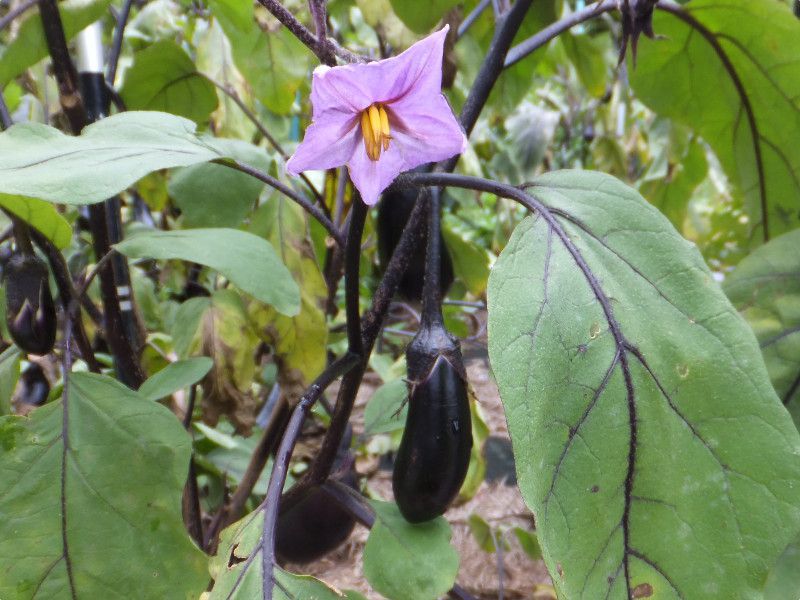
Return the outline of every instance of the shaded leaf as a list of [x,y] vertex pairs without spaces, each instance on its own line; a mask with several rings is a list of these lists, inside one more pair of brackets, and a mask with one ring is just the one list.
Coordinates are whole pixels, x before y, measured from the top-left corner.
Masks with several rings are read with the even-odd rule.
[[213,365],[213,361],[207,357],[195,357],[173,362],[147,379],[138,390],[140,394],[151,400],[159,400],[195,383],[207,374]]
[[157,112],[123,112],[101,120],[85,128],[79,136],[68,136],[51,127],[36,123],[17,124],[0,134],[0,193],[25,196],[66,204],[89,204],[102,201],[122,191],[145,175],[156,170],[205,162],[220,158],[220,153],[195,135],[195,123],[181,117]]
[[787,600],[800,594],[800,543],[796,541],[788,546],[770,572],[764,590],[764,600]]
[[[171,175],[168,190],[170,195],[182,211],[184,226],[188,228],[199,227],[238,227],[256,204],[264,186],[262,182],[248,175],[218,164],[202,163],[177,170]],[[230,139],[215,139],[213,144],[221,153],[264,171],[270,166],[266,151],[243,141]]]
[[607,175],[567,170],[539,177],[531,191],[543,206],[519,225],[494,267],[489,282],[489,348],[514,447],[520,489],[537,522],[539,542],[560,597],[627,599],[640,586],[651,586],[657,598],[758,597],[767,571],[800,527],[800,437],[770,384],[754,337],[722,293],[697,250],[675,232],[666,219],[633,190]]
[[795,149],[800,133],[800,21],[794,18],[787,4],[770,0],[755,0],[744,3],[737,0],[694,0],[682,7],[684,19],[657,10],[653,27],[664,39],[640,44],[637,69],[631,73],[631,81],[638,98],[658,113],[690,126],[711,145],[730,179],[740,190],[751,222],[753,241],[760,244],[767,238],[763,220],[768,219],[769,234],[773,237],[800,225],[796,199],[800,194],[800,154]]
[[199,123],[207,121],[210,113],[216,109],[218,101],[215,86],[198,71],[191,58],[172,40],[160,40],[135,54],[133,64],[125,72],[125,78],[120,94],[128,110],[161,111],[185,117]]
[[20,374],[20,367],[21,351],[17,347],[12,345],[0,354],[0,416],[10,414],[11,402]]
[[800,424],[800,251],[800,229],[778,237],[758,249],[741,261],[724,283],[724,291],[755,332],[774,388],[795,419],[795,423]]
[[124,590],[124,596],[139,598],[197,598],[207,583],[205,555],[190,542],[181,517],[181,497],[191,453],[191,441],[172,412],[105,376],[74,372],[69,378],[66,405],[62,399],[37,409],[28,417],[6,417],[0,420],[0,514],[0,561],[4,566],[0,584],[2,598],[108,598],[110,590]]
[[395,13],[403,22],[407,26],[416,33],[421,34],[429,32],[442,18],[448,10],[460,3],[460,0],[431,0],[424,2],[420,2],[417,0],[391,0],[391,4]]
[[114,246],[117,250],[130,258],[178,259],[195,262],[215,269],[244,291],[261,301],[274,306],[277,311],[288,316],[296,315],[299,310],[299,290],[291,275],[269,243],[257,236],[239,230],[223,228],[209,228],[169,231],[145,231],[137,233]]
[[405,520],[394,503],[370,501],[376,512],[375,522],[367,540],[363,556],[364,575],[375,590],[393,600],[432,600],[445,594],[453,585],[458,570],[459,556],[450,543],[451,531],[448,522],[442,517],[423,523],[412,525]]
[[480,245],[466,239],[447,227],[442,227],[442,233],[453,262],[454,273],[464,284],[468,291],[476,296],[480,296],[485,292],[489,274],[489,257],[487,253]]
[[[2,88],[15,77],[48,55],[48,49],[42,26],[42,22],[38,12],[34,11],[23,21],[17,35],[0,56],[0,88]],[[65,36],[68,41],[86,27],[103,16],[111,3],[111,0],[64,0],[58,4]]]
[[364,435],[374,435],[380,433],[387,433],[402,430],[405,425],[408,409],[407,405],[408,387],[404,380],[396,379],[381,386],[375,391],[365,407],[364,418]]

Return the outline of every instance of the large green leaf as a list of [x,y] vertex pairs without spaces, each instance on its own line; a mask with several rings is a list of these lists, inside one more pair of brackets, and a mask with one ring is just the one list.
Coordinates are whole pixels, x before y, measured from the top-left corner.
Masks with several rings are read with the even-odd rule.
[[135,54],[133,64],[125,73],[125,79],[120,94],[129,110],[142,110],[161,111],[185,117],[199,123],[207,121],[211,112],[216,109],[218,101],[215,86],[198,71],[192,60],[175,42],[168,40],[161,40]]
[[451,531],[448,522],[442,517],[420,524],[410,524],[403,518],[395,503],[371,501],[376,513],[374,525],[370,532],[364,551],[364,575],[375,590],[393,600],[433,600],[442,596],[453,586],[458,571],[459,555],[450,543]]
[[181,519],[181,497],[192,449],[189,437],[170,411],[105,376],[83,373],[70,375],[64,399],[34,410],[30,417],[6,417],[0,420],[0,568],[0,597],[9,599],[38,598],[197,598],[207,584],[206,558],[190,541]]
[[155,230],[138,233],[117,244],[116,249],[130,258],[176,259],[191,261],[208,266],[218,271],[241,289],[261,301],[271,305],[280,313],[291,317],[299,313],[300,305],[300,292],[290,273],[268,242],[252,234],[239,230],[223,228],[210,228],[168,231]]
[[[211,560],[209,568],[215,581],[208,600],[251,600],[264,597],[264,580],[262,560],[262,549],[264,512],[263,507],[222,531],[218,554]],[[291,574],[274,565],[272,575],[274,583],[272,597],[277,600],[337,600],[345,597],[341,592],[312,577]]]
[[69,246],[72,238],[72,229],[69,223],[59,213],[52,204],[33,198],[0,194],[0,207],[4,208],[26,222],[53,242],[57,248],[63,249]]
[[0,194],[19,195],[70,204],[89,204],[102,201],[122,191],[145,175],[156,170],[211,161],[222,156],[216,148],[195,135],[195,123],[186,119],[165,113],[132,111],[111,116],[85,128],[80,136],[68,136],[53,128],[37,123],[16,124],[0,135]]
[[[35,11],[23,22],[17,35],[0,56],[0,88],[2,88],[17,75],[47,56],[48,50],[40,17]],[[70,39],[83,29],[103,16],[111,3],[111,0],[65,0],[59,3],[59,9],[66,39]]]
[[678,235],[663,215],[634,191],[608,175],[566,170],[539,177],[531,191],[542,207],[518,226],[489,278],[489,348],[515,451],[520,490],[535,516],[545,560],[560,596],[571,599],[648,597],[660,598],[759,598],[767,571],[800,528],[800,435],[772,389],[754,336],[718,287],[696,248]]
[[[202,163],[178,170],[171,176],[168,189],[171,196],[181,210],[185,227],[238,227],[257,203],[260,193],[265,188],[262,182],[246,174],[233,170],[225,166],[211,163]],[[266,151],[241,140],[225,139],[216,139],[213,145],[223,154],[265,171],[269,169],[269,160]]]
[[285,28],[280,27],[263,31],[256,20],[252,4],[235,0],[212,0],[210,7],[230,42],[235,63],[247,80],[257,98],[272,112],[283,115],[289,114],[297,91],[307,78],[312,56],[307,48]]
[[786,600],[800,596],[800,540],[788,546],[768,576],[764,591],[764,600]]
[[797,200],[800,195],[800,155],[797,151],[797,141],[800,137],[800,24],[786,4],[772,0],[694,0],[683,7],[685,19],[658,10],[654,23],[655,31],[664,37],[656,41],[640,43],[637,69],[631,73],[632,83],[638,97],[654,110],[693,128],[712,146],[730,179],[744,196],[746,210],[751,220],[753,241],[758,244],[766,239],[765,219],[772,237],[800,225]]
[[781,236],[760,247],[742,261],[724,283],[724,289],[731,301],[746,319],[756,334],[775,390],[793,415],[796,423],[800,425],[800,229]]

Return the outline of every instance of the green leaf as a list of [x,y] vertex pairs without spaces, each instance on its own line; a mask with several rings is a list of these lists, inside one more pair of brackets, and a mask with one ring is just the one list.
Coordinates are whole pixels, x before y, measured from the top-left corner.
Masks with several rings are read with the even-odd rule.
[[536,533],[519,527],[514,527],[513,531],[523,551],[531,558],[535,560],[540,560],[542,557],[542,552]]
[[99,202],[115,195],[152,171],[210,161],[223,157],[216,149],[196,136],[194,123],[178,116],[155,112],[123,112],[99,121],[85,128],[80,136],[68,136],[53,128],[37,123],[26,123],[15,125],[0,134],[0,194],[22,195],[65,204],[89,204]]
[[4,208],[26,222],[50,240],[60,250],[68,247],[72,238],[72,229],[69,223],[61,216],[53,205],[38,199],[0,194],[0,207]]
[[[207,163],[203,163],[176,170],[171,176],[168,189],[170,195],[182,211],[184,227],[238,227],[257,203],[259,196],[264,188],[264,184],[255,178],[222,165]],[[264,171],[269,169],[269,160],[265,150],[243,141],[230,139],[214,139],[213,144],[221,153]]]
[[0,561],[4,566],[0,584],[0,598],[107,598],[112,590],[131,598],[197,598],[207,584],[206,556],[191,543],[181,518],[181,499],[191,451],[190,439],[172,412],[105,376],[73,372],[64,399],[38,408],[28,417],[6,417],[0,420],[0,437],[3,449],[0,460]]
[[398,431],[404,428],[408,409],[406,399],[407,401],[408,390],[405,381],[396,379],[381,386],[375,391],[365,407],[364,418],[364,435],[371,435]]
[[491,527],[480,515],[473,513],[468,517],[467,524],[479,548],[488,553],[494,553],[496,550],[495,542],[492,533]]
[[[0,88],[4,87],[15,77],[48,55],[48,49],[41,22],[38,12],[33,12],[22,23],[17,35],[0,56]],[[104,15],[112,0],[64,0],[58,4],[66,39],[70,40],[79,32]]]
[[308,217],[301,207],[274,192],[253,216],[251,231],[266,238],[280,252],[281,258],[300,287],[301,305],[299,313],[290,318],[263,307],[250,307],[250,316],[263,340],[271,345],[280,362],[281,371],[287,372],[295,369],[302,374],[302,381],[309,383],[326,367],[328,331],[324,309],[327,301],[328,289],[308,238]]
[[257,236],[239,230],[222,228],[210,228],[170,231],[149,231],[138,233],[115,245],[116,250],[131,258],[177,259],[195,262],[215,269],[244,291],[261,301],[274,306],[277,311],[288,316],[296,315],[300,307],[300,292],[291,275],[269,243]]
[[631,80],[637,97],[657,112],[692,127],[712,146],[728,176],[743,196],[755,244],[767,240],[764,222],[767,218],[769,234],[773,237],[800,225],[796,202],[800,194],[800,154],[795,149],[800,130],[800,24],[786,4],[769,0],[694,0],[682,7],[684,20],[663,11],[656,11],[654,29],[662,38],[654,42],[644,41],[640,44],[637,70],[631,72]]
[[159,400],[195,383],[204,377],[213,365],[212,359],[205,357],[195,357],[170,363],[166,367],[149,378],[140,386],[139,393],[150,400]]
[[280,115],[289,115],[297,91],[307,78],[312,56],[309,50],[284,27],[262,30],[256,20],[252,4],[231,0],[211,0],[210,7],[230,42],[235,63],[246,79],[256,97],[271,111]]
[[[263,509],[259,509],[224,530],[221,535],[218,553],[211,560],[209,567],[212,577],[215,581],[208,600],[250,600],[264,597],[263,591],[264,577],[262,566],[262,544],[264,513]],[[345,597],[341,592],[310,576],[291,574],[274,565],[272,575],[274,579],[273,596],[276,600],[337,600]]]
[[719,288],[696,248],[682,238],[659,212],[633,190],[609,176],[591,172],[565,171],[543,175],[530,188],[542,206],[519,225],[493,268],[488,287],[490,359],[504,405],[515,454],[520,491],[534,513],[544,557],[560,597],[626,599],[651,587],[655,598],[758,597],[768,570],[800,528],[800,436],[771,387],[755,338]]
[[476,296],[480,296],[485,292],[489,274],[489,257],[485,249],[479,245],[462,237],[462,236],[446,227],[442,227],[442,231],[445,242],[452,259],[454,271],[457,277],[462,281],[469,292]]
[[364,548],[363,561],[364,574],[372,587],[381,594],[393,600],[432,600],[445,594],[454,585],[460,557],[450,543],[451,531],[448,522],[442,517],[420,524],[410,524],[402,517],[395,503],[370,501],[376,512],[376,518]]
[[20,374],[20,367],[21,351],[17,347],[12,345],[0,354],[0,416],[9,414],[11,410],[11,402]]
[[391,0],[391,4],[395,13],[403,22],[407,26],[416,33],[423,34],[428,32],[440,21],[447,11],[460,3],[460,0],[429,0],[425,2],[420,2],[417,0]]
[[609,36],[603,36],[575,35],[567,31],[559,37],[567,56],[574,66],[579,79],[590,95],[596,98],[600,98],[606,93],[607,79],[607,63],[605,59],[609,44]]
[[800,543],[796,541],[787,547],[769,574],[764,590],[764,600],[786,600],[797,596],[800,592]]
[[218,102],[215,86],[198,71],[191,58],[172,40],[161,40],[135,54],[132,66],[125,71],[125,79],[120,94],[128,110],[162,111],[185,117],[199,123],[207,122],[211,112],[216,109]]
[[776,238],[758,249],[741,261],[724,283],[724,291],[755,332],[773,385],[778,395],[793,415],[796,424],[800,425],[800,252],[800,229]]
[[187,358],[199,345],[199,332],[203,316],[212,307],[212,300],[207,297],[196,297],[187,300],[179,305],[174,313],[170,330],[175,351],[180,358]]

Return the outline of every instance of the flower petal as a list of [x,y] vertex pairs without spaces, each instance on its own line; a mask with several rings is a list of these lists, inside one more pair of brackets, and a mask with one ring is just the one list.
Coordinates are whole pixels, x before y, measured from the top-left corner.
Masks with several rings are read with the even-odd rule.
[[374,205],[378,200],[382,191],[391,184],[399,173],[407,169],[407,162],[401,147],[392,143],[387,150],[381,153],[378,161],[374,161],[369,158],[363,143],[359,145],[348,164],[351,179],[361,195],[363,201],[368,205]]
[[417,95],[411,95],[399,102],[389,105],[394,120],[392,131],[392,144],[401,146],[403,154],[409,159],[405,168],[409,169],[428,162],[435,162],[449,158],[466,150],[467,140],[463,130],[454,115],[447,101],[440,92],[433,97],[424,98]]
[[441,90],[441,69],[444,41],[449,25],[414,44],[396,57],[365,64],[352,64],[314,70],[311,98],[315,117],[329,107],[338,106],[354,112],[359,112],[376,102],[392,102],[411,94],[439,94]]
[[321,170],[341,166],[349,161],[361,139],[360,130],[357,124],[357,118],[347,113],[329,110],[316,117],[314,122],[307,129],[303,140],[286,164],[286,169],[289,174],[296,175],[307,170]]

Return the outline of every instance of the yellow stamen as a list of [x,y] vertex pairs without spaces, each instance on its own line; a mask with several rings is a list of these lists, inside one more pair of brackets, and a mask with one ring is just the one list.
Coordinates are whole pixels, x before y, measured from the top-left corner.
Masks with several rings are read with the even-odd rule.
[[376,103],[363,110],[360,117],[362,132],[366,153],[371,160],[376,161],[380,158],[381,151],[387,151],[389,147],[389,140],[391,140],[391,133],[389,120],[387,112],[383,105]]

